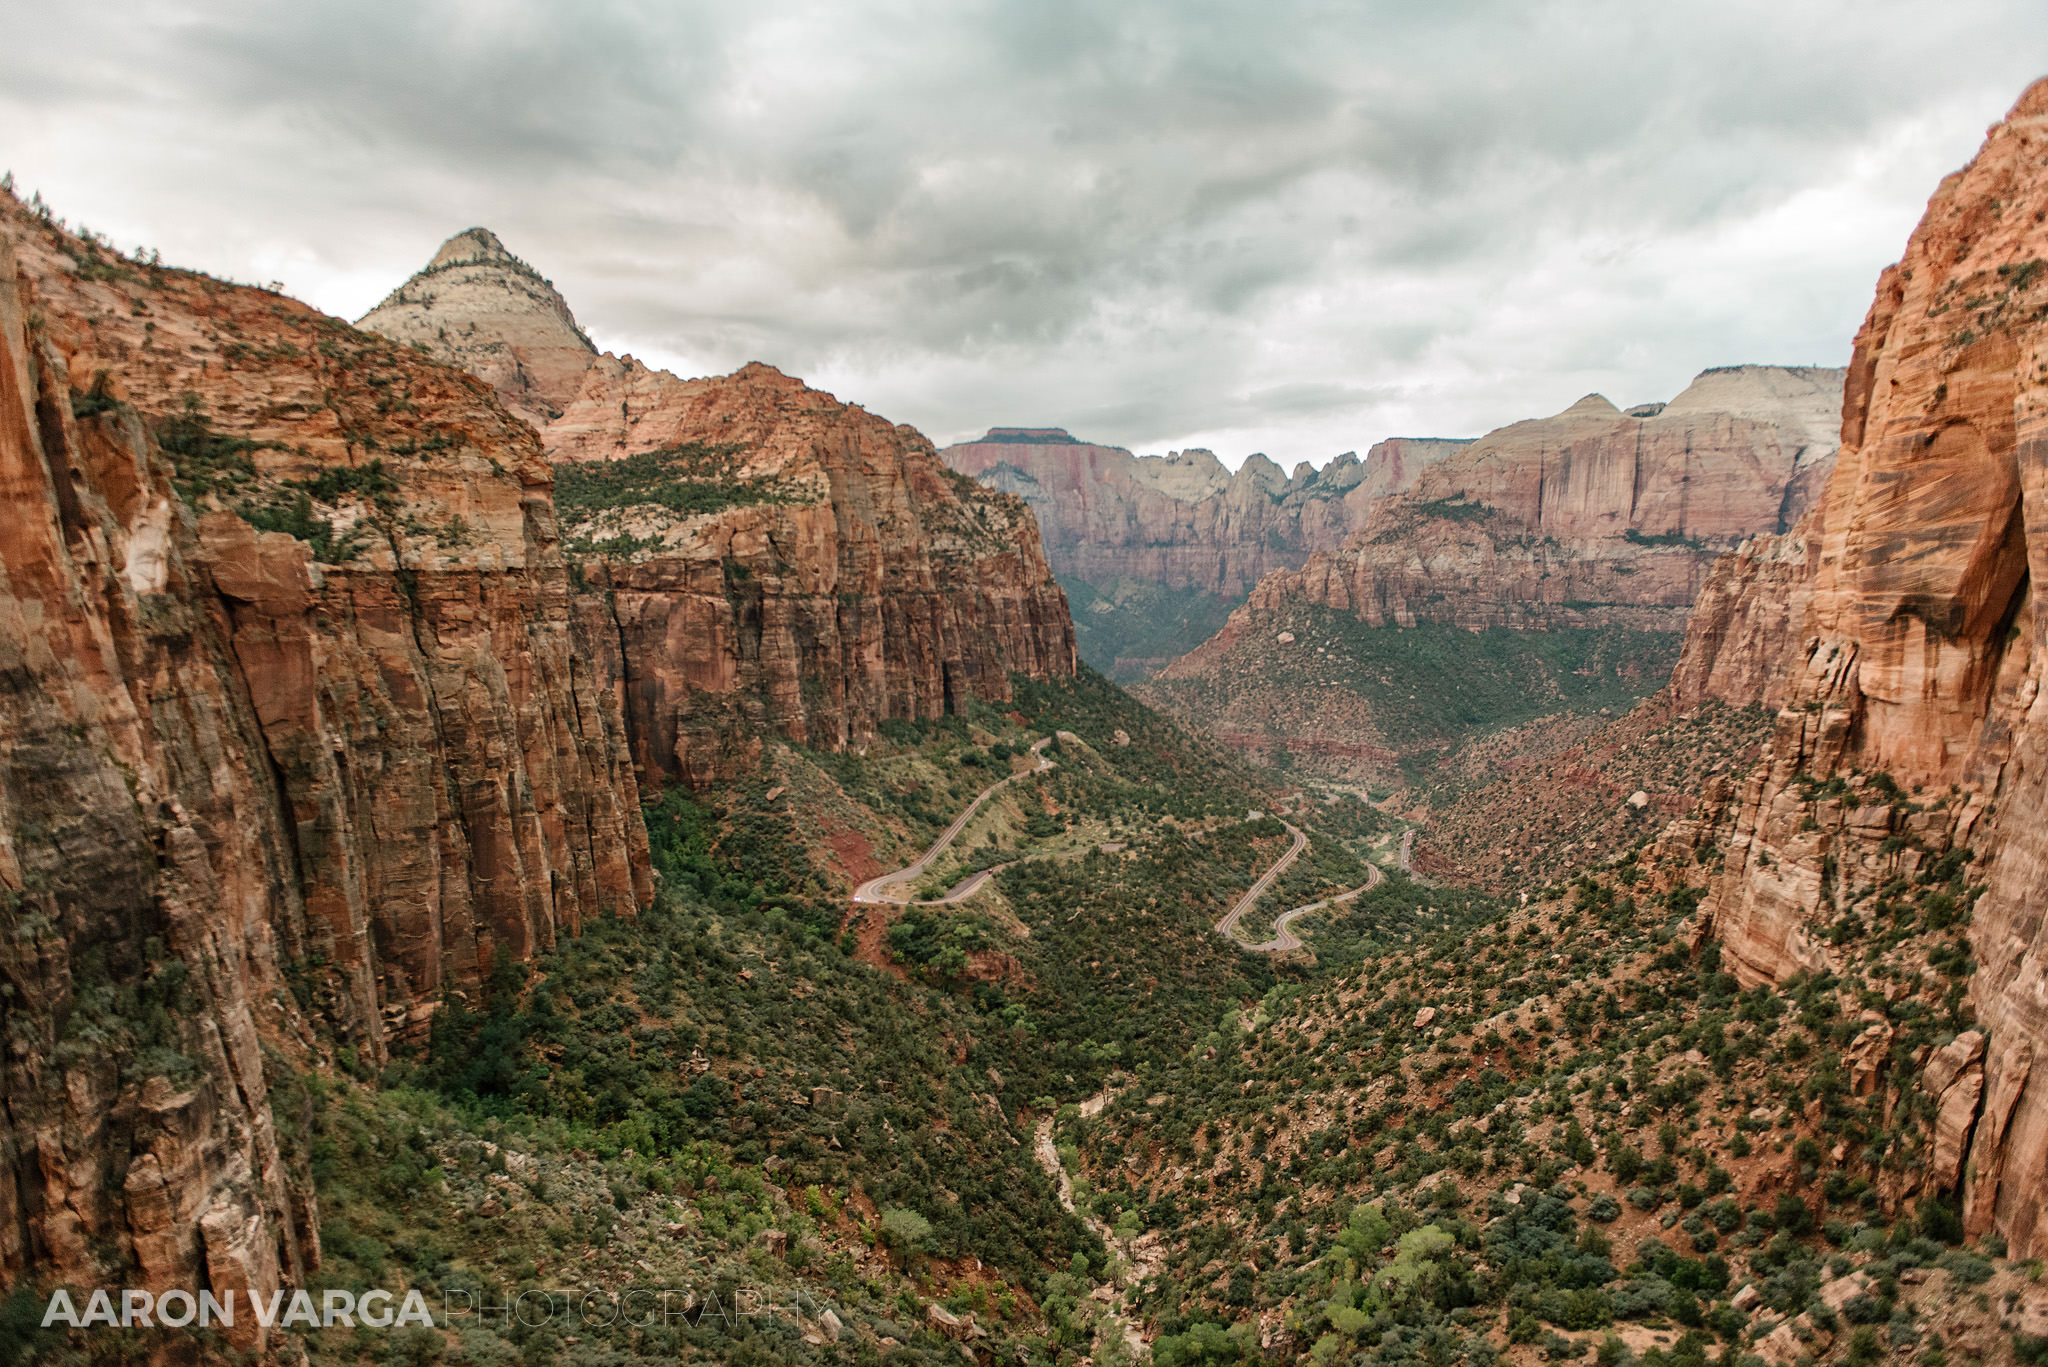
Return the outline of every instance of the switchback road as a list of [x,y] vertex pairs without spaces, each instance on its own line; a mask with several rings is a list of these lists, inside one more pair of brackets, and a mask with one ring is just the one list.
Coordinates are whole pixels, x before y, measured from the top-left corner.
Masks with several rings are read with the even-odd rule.
[[1055,766],[1042,754],[1053,738],[1047,737],[1034,742],[1030,748],[1032,767],[998,780],[984,788],[923,854],[909,866],[870,879],[855,890],[852,900],[857,904],[933,905],[960,901],[979,889],[995,870],[985,870],[953,888],[945,897],[926,903],[918,903],[911,897],[907,886],[923,876],[959,835],[986,800],[1003,787],[1018,778],[1046,772]]
[[1237,938],[1235,931],[1240,919],[1301,854],[1308,842],[1304,833],[1290,823],[1282,822],[1293,837],[1291,846],[1216,924],[1215,929],[1234,944],[1253,952],[1276,953],[1300,948],[1302,942],[1291,932],[1290,923],[1303,915],[1351,900],[1383,881],[1383,874],[1377,866],[1368,864],[1369,879],[1363,885],[1337,896],[1288,910],[1275,919],[1274,938],[1259,944],[1247,944]]

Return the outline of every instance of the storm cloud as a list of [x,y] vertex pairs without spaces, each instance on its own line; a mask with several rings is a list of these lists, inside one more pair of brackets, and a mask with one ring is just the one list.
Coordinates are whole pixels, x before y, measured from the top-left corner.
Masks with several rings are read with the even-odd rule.
[[461,228],[484,224],[555,280],[599,344],[690,375],[762,359],[947,441],[999,424],[1053,425],[1146,451],[1193,445],[1317,461],[1390,435],[1467,435],[1601,391],[1622,404],[1669,397],[1701,367],[1750,361],[1842,365],[1879,267],[1896,256],[1939,176],[1959,166],[2029,80],[2048,71],[2048,15],[2036,1],[1438,4],[847,0],[818,5],[626,3],[111,3],[15,10],[0,101],[0,162],[72,221],[226,276],[271,281],[336,314],[357,317]]

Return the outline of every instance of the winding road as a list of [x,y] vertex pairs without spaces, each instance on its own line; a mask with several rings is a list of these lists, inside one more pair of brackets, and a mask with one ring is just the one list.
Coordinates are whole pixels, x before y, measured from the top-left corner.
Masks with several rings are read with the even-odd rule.
[[[973,873],[938,898],[917,900],[909,895],[908,885],[923,877],[963,831],[981,806],[1000,789],[1017,779],[1046,772],[1056,766],[1042,754],[1053,738],[1045,737],[1031,744],[1032,766],[991,783],[981,791],[916,861],[901,869],[881,874],[861,884],[852,894],[854,904],[931,906],[955,904],[972,896],[1008,863]],[[1289,847],[1231,907],[1213,928],[1228,941],[1250,952],[1279,953],[1301,948],[1303,942],[1291,931],[1291,924],[1301,916],[1349,901],[1379,884],[1384,876],[1379,866],[1367,864],[1369,879],[1359,887],[1326,899],[1287,910],[1274,920],[1274,938],[1252,945],[1237,938],[1236,929],[1242,918],[1307,848],[1309,838],[1296,825],[1281,821],[1293,839]],[[1408,840],[1404,839],[1401,858],[1406,868]]]
[[1291,932],[1290,924],[1298,917],[1352,900],[1383,881],[1384,875],[1379,866],[1367,864],[1368,880],[1358,887],[1333,897],[1295,908],[1281,914],[1274,922],[1275,938],[1261,944],[1241,946],[1253,952],[1282,952],[1301,947],[1302,942]]
[[964,899],[980,889],[998,869],[983,870],[950,889],[944,897],[923,901],[912,899],[906,886],[924,876],[931,866],[951,845],[982,805],[997,791],[1018,778],[1043,773],[1056,766],[1042,754],[1053,738],[1045,737],[1031,744],[1032,767],[1004,777],[985,787],[923,854],[909,866],[877,876],[861,884],[851,898],[855,904],[937,905],[953,903]]
[[1277,953],[1300,948],[1303,942],[1290,930],[1291,923],[1301,916],[1351,900],[1380,883],[1384,876],[1378,866],[1367,863],[1368,880],[1359,887],[1335,896],[1288,910],[1275,919],[1274,938],[1259,944],[1246,944],[1234,934],[1239,920],[1302,853],[1309,842],[1305,834],[1292,824],[1282,821],[1294,839],[1291,846],[1215,925],[1217,932],[1237,946],[1252,952]]
[[1236,940],[1235,930],[1239,920],[1270,887],[1275,880],[1291,866],[1307,846],[1308,838],[1299,828],[1282,820],[1283,825],[1292,836],[1292,844],[1215,925],[1215,930],[1227,939]]

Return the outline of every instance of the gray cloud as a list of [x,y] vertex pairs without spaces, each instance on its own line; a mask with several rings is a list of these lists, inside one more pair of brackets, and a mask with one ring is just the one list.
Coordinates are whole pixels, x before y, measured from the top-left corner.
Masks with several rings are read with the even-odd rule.
[[663,3],[105,3],[81,15],[45,8],[13,19],[14,74],[0,96],[0,158],[75,220],[237,278],[278,278],[311,302],[353,317],[456,231],[481,221],[557,280],[599,343],[697,373],[763,358],[947,441],[993,423],[1055,423],[1144,450],[1191,444],[1315,461],[1391,434],[1468,434],[1602,390],[1623,403],[1670,396],[1698,368],[1744,360],[1841,363],[1879,265],[1895,256],[1939,175],[1959,165],[2028,80],[2048,69],[2048,19],[2031,0],[1733,2],[1415,3],[913,0],[738,6]]

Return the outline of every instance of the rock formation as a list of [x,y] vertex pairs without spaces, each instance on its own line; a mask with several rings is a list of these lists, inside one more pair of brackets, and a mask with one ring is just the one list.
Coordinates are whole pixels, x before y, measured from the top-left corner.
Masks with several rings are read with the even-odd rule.
[[1623,413],[1599,394],[1587,396],[1552,418],[1523,421],[1495,431],[1425,468],[1408,493],[1379,503],[1365,527],[1340,550],[1314,554],[1299,571],[1268,576],[1251,595],[1240,629],[1249,629],[1284,600],[1298,599],[1354,613],[1369,624],[1449,623],[1466,627],[1618,626],[1679,631],[1717,556],[1755,533],[1784,531],[1803,510],[1833,459],[1843,371],[1746,365],[1704,372],[1676,400]]
[[717,510],[679,516],[664,507],[626,502],[580,526],[563,510],[577,547],[602,546],[598,533],[632,539],[635,549],[585,553],[587,577],[604,588],[617,648],[603,662],[623,692],[636,758],[644,771],[701,785],[726,772],[758,727],[828,750],[867,745],[883,720],[928,718],[963,709],[969,697],[1007,701],[1013,672],[1040,678],[1072,674],[1076,666],[1073,628],[1027,509],[1012,496],[985,491],[946,470],[925,438],[756,363],[730,376],[685,381],[608,357],[593,368],[578,399],[546,435],[561,458],[599,463],[612,454],[734,448],[722,482],[761,490]]
[[[2048,564],[2048,130],[2048,81],[2029,89],[1967,168],[1942,182],[1899,263],[1885,271],[1856,344],[1842,412],[1842,455],[1819,506],[1784,544],[1752,549],[1717,573],[1716,608],[1689,645],[1681,677],[1696,692],[1740,691],[1789,654],[1766,693],[1785,702],[1766,764],[1741,787],[1714,794],[1733,833],[1727,865],[1704,906],[1730,967],[1747,983],[1846,966],[1825,928],[1867,914],[1877,889],[1964,881],[1983,890],[1968,921],[1969,999],[1981,1028],[1928,1060],[1922,1082],[1939,1115],[1930,1186],[1959,1186],[1966,1229],[2004,1233],[2016,1256],[2039,1256],[2048,1243],[2041,1216],[2048,1189],[2048,953],[2041,909],[2048,900],[2048,703],[2041,690],[2048,645],[2030,587]],[[1929,925],[1957,914],[1951,904],[1930,904]]]
[[[1779,643],[1760,616],[1743,616],[1742,587],[1714,577],[1716,557],[1758,533],[1782,531],[1832,465],[1843,371],[1746,365],[1702,372],[1674,401],[1622,411],[1590,394],[1558,415],[1501,428],[1427,465],[1407,491],[1381,500],[1341,549],[1315,551],[1301,568],[1267,575],[1215,635],[1143,684],[1141,695],[1253,752],[1288,752],[1349,774],[1383,773],[1398,756],[1522,716],[1476,678],[1506,664],[1528,693],[1564,708],[1632,703],[1661,684],[1696,598],[1731,616],[1728,632],[1758,631],[1756,654]],[[1457,676],[1419,708],[1404,708],[1408,658],[1420,650]],[[1570,634],[1554,660],[1509,641],[1487,645],[1471,634],[1499,629]],[[1711,675],[1738,668],[1734,651],[1719,665],[1695,658],[1701,695],[1727,683]],[[1445,693],[1471,699],[1460,725],[1432,705]],[[1465,639],[1395,640],[1391,632],[1456,628]],[[1280,648],[1288,636],[1314,637],[1316,650]],[[1409,725],[1404,710],[1438,716],[1426,729]],[[1768,558],[1793,552],[1759,545],[1749,553]],[[1769,661],[1746,666],[1752,678],[1767,672]]]
[[953,469],[1023,498],[1037,515],[1052,568],[1061,576],[1099,587],[1128,578],[1237,600],[1270,571],[1297,567],[1313,550],[1334,549],[1363,523],[1375,500],[1407,487],[1424,467],[1465,445],[1454,441],[1392,439],[1374,446],[1363,461],[1348,451],[1319,470],[1303,461],[1290,477],[1264,455],[1250,455],[1233,475],[1206,449],[1139,458],[1127,450],[1077,441],[1062,429],[993,428],[982,440],[948,447],[940,454]]
[[127,260],[0,195],[0,656],[11,685],[0,693],[0,1006],[9,1047],[0,1076],[0,1273],[91,1285],[133,1262],[118,1284],[260,1290],[300,1279],[318,1263],[318,1219],[303,1144],[278,1135],[269,1091],[301,1067],[343,1048],[376,1065],[394,1036],[419,1036],[442,993],[471,993],[497,953],[525,956],[601,911],[631,914],[653,891],[622,715],[579,642],[540,443],[474,379],[273,294]]
[[557,415],[575,395],[597,352],[553,284],[509,251],[490,230],[472,227],[445,242],[427,267],[408,280],[358,322],[358,326],[400,342],[420,346],[437,359],[469,371],[491,385],[507,408],[538,427]]
[[1689,707],[1711,698],[1739,705],[1757,702],[1775,706],[1783,702],[1793,663],[1803,657],[1802,628],[1810,601],[1820,543],[1819,528],[1824,509],[1815,507],[1788,533],[1755,537],[1715,563],[1688,618],[1685,643],[1670,683],[1677,703]]
[[[749,763],[764,732],[831,749],[868,744],[882,720],[935,717],[974,698],[1008,700],[1010,674],[1071,675],[1076,665],[1072,624],[1024,505],[948,472],[926,438],[756,363],[728,376],[685,380],[627,357],[585,355],[569,386],[566,346],[546,413],[534,418],[549,460],[578,467],[557,507],[580,582],[593,592],[578,599],[605,685],[621,698],[642,777],[701,785]],[[446,355],[496,385],[500,356],[531,357],[535,319],[568,312],[531,303],[532,276],[480,229],[455,237],[436,259],[464,259],[461,244],[478,239],[496,250],[465,294],[464,347]],[[363,325],[405,339],[448,306],[386,302]],[[396,291],[394,302],[433,299],[448,271],[437,263]]]

